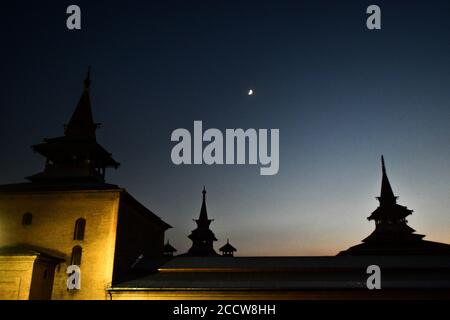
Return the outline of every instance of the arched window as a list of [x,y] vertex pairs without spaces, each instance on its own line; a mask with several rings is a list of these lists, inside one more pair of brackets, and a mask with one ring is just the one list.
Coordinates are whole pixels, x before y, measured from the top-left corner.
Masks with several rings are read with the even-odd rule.
[[80,266],[81,262],[82,251],[82,247],[80,246],[76,246],[72,248],[71,265],[75,265]]
[[86,220],[82,218],[80,218],[76,221],[75,225],[74,234],[74,240],[83,240],[84,238],[85,228]]
[[27,225],[31,225],[32,223],[32,214],[28,212],[24,214],[22,218],[22,225],[26,226]]

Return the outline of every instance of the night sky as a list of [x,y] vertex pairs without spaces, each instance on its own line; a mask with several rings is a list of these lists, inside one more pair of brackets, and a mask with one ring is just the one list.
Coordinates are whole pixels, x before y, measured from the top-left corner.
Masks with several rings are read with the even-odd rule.
[[[430,240],[450,243],[450,1],[170,1],[18,1],[2,5],[1,27],[0,183],[22,182],[24,177],[43,170],[44,158],[32,152],[30,146],[47,138],[60,136],[78,101],[88,65],[92,65],[91,101],[95,121],[103,124],[97,132],[98,141],[122,164],[119,170],[109,169],[106,180],[124,187],[141,202],[174,227],[165,234],[181,254],[192,244],[187,237],[200,211],[202,186],[206,184],[208,210],[219,248],[228,239],[238,250],[238,255],[333,255],[359,242],[375,228],[366,218],[376,208],[381,180],[380,156],[384,153],[389,177],[400,204],[414,210],[408,224]],[[175,143],[170,141],[171,132],[179,127],[193,131],[193,120],[202,120],[204,128],[253,128],[280,128],[280,170],[276,176],[260,176],[258,165],[177,166],[171,163],[170,152]],[[80,5],[82,12],[82,31],[69,31],[66,27],[66,7],[71,4]],[[382,9],[382,30],[370,31],[366,28],[366,7],[377,3]],[[257,95],[247,96],[248,89],[254,89]]]

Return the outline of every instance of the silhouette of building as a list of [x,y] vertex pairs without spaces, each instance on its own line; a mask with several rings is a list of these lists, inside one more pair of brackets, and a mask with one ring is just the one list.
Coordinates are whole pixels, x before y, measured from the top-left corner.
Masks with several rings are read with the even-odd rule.
[[[255,299],[370,299],[374,297],[367,285],[368,276],[365,271],[370,264],[382,267],[382,288],[387,290],[378,290],[378,298],[388,299],[421,298],[425,289],[428,297],[432,296],[438,300],[447,296],[450,285],[450,264],[449,245],[426,241],[407,225],[406,217],[410,215],[412,211],[398,204],[388,180],[384,163],[382,158],[382,182],[381,193],[378,198],[380,205],[367,219],[375,221],[375,231],[360,244],[342,252],[336,257],[231,257],[236,249],[228,242],[220,249],[225,257],[193,257],[184,255],[175,257],[158,268],[158,272],[120,283],[109,289],[111,299],[116,300],[135,298],[140,299],[212,299],[248,300]],[[203,231],[204,237],[192,237],[196,239],[211,239],[211,233]],[[203,220],[209,223],[205,204]]]
[[406,218],[414,212],[405,206],[397,204],[398,197],[394,195],[386,171],[384,156],[381,157],[382,167],[382,179],[380,196],[377,198],[379,202],[379,206],[367,219],[375,222],[375,230],[359,244],[339,253],[341,255],[431,255],[450,254],[450,245],[446,244],[422,240],[425,236],[420,234],[416,234],[414,229],[408,226]]
[[109,152],[104,149],[96,140],[96,130],[101,126],[97,123],[94,123],[92,113],[89,94],[90,81],[90,72],[89,70],[87,76],[84,82],[84,90],[77,106],[69,122],[65,127],[64,136],[50,139],[44,139],[44,143],[39,144],[32,146],[33,150],[46,158],[46,164],[43,172],[30,176],[27,179],[33,182],[58,181],[97,182],[104,182],[105,178],[106,168],[112,167],[118,169],[119,163],[114,160]]
[[[427,241],[408,226],[406,219],[413,211],[398,204],[387,176],[384,161],[382,157],[382,184],[378,208],[368,217],[369,221],[375,221],[375,230],[360,244],[343,251],[339,255],[355,255],[360,257],[232,257],[236,249],[228,241],[220,250],[225,257],[219,256],[212,246],[217,239],[211,229],[206,206],[206,189],[202,188],[203,198],[199,219],[194,220],[198,226],[189,236],[193,245],[186,254],[172,258],[176,249],[168,242],[164,246],[164,233],[170,226],[135,199],[123,188],[105,182],[107,168],[118,168],[119,164],[96,140],[96,131],[99,126],[93,120],[89,95],[90,85],[90,72],[88,72],[81,97],[62,137],[47,139],[32,148],[47,159],[44,170],[27,178],[30,182],[0,185],[0,299],[209,299],[245,299],[368,298],[373,297],[366,286],[367,275],[362,271],[369,265],[375,264],[383,267],[383,288],[401,290],[408,297],[423,297],[423,289],[434,289],[427,292],[428,297],[442,298],[446,296],[450,287],[450,245]],[[77,265],[81,271],[81,289],[68,291],[66,269],[70,265]],[[383,297],[388,299],[398,297],[395,290],[383,290]]]
[[[96,130],[100,126],[93,121],[89,94],[91,79],[88,71],[81,97],[69,122],[65,128],[63,136],[44,140],[41,144],[34,145],[32,149],[46,158],[44,170],[27,178],[30,182],[0,185],[0,299],[104,299],[108,297],[107,288],[125,277],[138,257],[161,259],[163,253],[164,233],[170,226],[131,196],[125,189],[105,182],[106,168],[117,168],[120,164],[96,141]],[[72,291],[66,288],[67,277],[66,270],[69,265],[78,265],[81,271],[81,289]]]
[[167,240],[166,244],[164,246],[163,251],[164,255],[168,257],[172,257],[177,250],[169,243],[169,240]]
[[192,256],[216,256],[218,255],[213,246],[214,241],[218,241],[210,228],[210,223],[215,219],[209,219],[208,217],[206,205],[206,191],[205,186],[202,192],[203,196],[201,209],[200,214],[198,219],[194,219],[197,225],[197,228],[191,232],[192,233],[188,236],[192,241],[192,246],[185,255]]
[[221,251],[223,256],[227,256],[232,257],[234,256],[234,252],[238,251],[237,250],[236,248],[232,246],[229,242],[229,239],[227,239],[227,243],[218,250]]
[[[283,257],[184,257],[176,256],[158,268],[158,272],[152,273],[119,283],[107,290],[112,300],[133,299],[166,300],[174,299],[183,300],[250,300],[261,299],[266,300],[289,299],[397,299],[414,298],[423,299],[424,295],[431,299],[447,299],[450,286],[450,256],[400,256],[373,256]],[[382,267],[382,290],[377,290],[375,297],[373,290],[368,290],[366,268],[374,264]]]

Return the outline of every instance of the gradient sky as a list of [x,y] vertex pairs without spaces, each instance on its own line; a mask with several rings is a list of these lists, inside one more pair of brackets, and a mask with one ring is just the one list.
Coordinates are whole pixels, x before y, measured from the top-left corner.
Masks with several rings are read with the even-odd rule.
[[[165,234],[181,254],[190,247],[190,240],[186,237],[195,226],[201,203],[201,188],[206,184],[208,211],[220,247],[228,237],[240,255],[333,255],[359,242],[375,228],[366,218],[376,208],[381,180],[380,155],[385,154],[388,175],[400,203],[414,210],[408,224],[430,240],[450,243],[450,3],[445,1],[146,1],[43,1],[2,3],[0,138],[0,183],[18,182],[43,168],[44,159],[29,148],[44,138],[60,136],[80,96],[87,66],[92,65],[91,99],[94,117],[103,127],[97,132],[98,140],[123,165],[117,170],[108,170],[107,181],[124,187],[145,205],[174,227]],[[202,120],[205,128],[280,128],[280,172],[274,176],[259,176],[259,166],[174,166],[170,158],[172,130],[182,127],[193,131],[193,120]],[[65,25],[67,5],[79,4],[82,10],[82,31],[68,31]],[[382,9],[382,31],[369,31],[366,27],[366,7],[375,2]],[[245,95],[250,87],[257,91],[255,97]]]

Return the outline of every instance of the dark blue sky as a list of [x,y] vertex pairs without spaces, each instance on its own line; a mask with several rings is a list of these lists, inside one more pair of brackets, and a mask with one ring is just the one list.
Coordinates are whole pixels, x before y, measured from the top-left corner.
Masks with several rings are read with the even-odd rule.
[[[333,254],[363,239],[374,227],[365,218],[376,208],[381,176],[379,156],[385,154],[388,173],[400,203],[416,211],[409,220],[411,226],[431,240],[450,242],[450,183],[450,2],[442,1],[123,1],[23,1],[2,6],[0,144],[1,183],[20,182],[23,177],[41,170],[45,160],[30,150],[30,145],[61,134],[79,98],[87,66],[92,65],[91,101],[95,120],[103,124],[97,138],[123,166],[108,173],[108,181],[124,187],[174,227],[168,234],[172,244],[182,252],[191,244],[187,237],[200,210],[202,185],[207,185],[209,215],[216,220],[212,225],[221,246],[228,236],[240,255]],[[202,120],[205,128],[280,128],[280,172],[274,176],[260,176],[258,166],[174,166],[170,158],[172,130],[182,127],[192,130],[194,120]],[[66,30],[66,6],[77,3],[82,9],[82,31]],[[382,9],[382,31],[369,31],[366,27],[366,7],[375,3]],[[256,96],[245,95],[250,87],[256,90]]]

